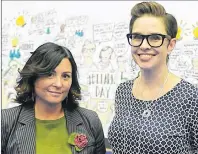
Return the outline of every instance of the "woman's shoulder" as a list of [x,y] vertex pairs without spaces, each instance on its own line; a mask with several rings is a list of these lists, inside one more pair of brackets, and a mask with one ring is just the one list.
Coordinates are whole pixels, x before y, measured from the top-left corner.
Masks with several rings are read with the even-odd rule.
[[134,80],[129,80],[119,83],[118,87],[116,88],[119,89],[126,89],[131,88],[131,87],[133,84]]
[[100,129],[100,127],[102,127],[101,121],[98,115],[95,111],[81,107],[77,107],[79,108],[77,109],[80,114],[80,115],[84,122],[86,122],[89,126],[94,128],[96,130]]
[[8,124],[13,123],[17,116],[19,111],[20,111],[21,105],[15,107],[4,109],[2,109],[1,116],[2,126],[4,124]]
[[11,116],[16,115],[18,114],[16,113],[20,110],[21,106],[21,105],[13,107],[10,108],[2,109],[2,116],[6,115],[10,116],[8,115],[13,115]]
[[79,112],[87,117],[97,117],[98,115],[95,111],[81,107],[79,107],[77,108],[78,112]]
[[[198,88],[196,86],[189,82],[183,79],[182,79],[178,87],[178,93],[180,93],[180,94],[184,100],[186,106],[187,105],[189,110],[190,108],[192,112],[193,111],[194,111],[198,113],[197,110],[198,112]],[[179,90],[180,89],[182,90]]]
[[180,87],[182,87],[182,88],[185,93],[185,94],[193,96],[195,99],[195,97],[198,98],[198,87],[197,87],[193,84],[184,79],[182,79],[180,83]]

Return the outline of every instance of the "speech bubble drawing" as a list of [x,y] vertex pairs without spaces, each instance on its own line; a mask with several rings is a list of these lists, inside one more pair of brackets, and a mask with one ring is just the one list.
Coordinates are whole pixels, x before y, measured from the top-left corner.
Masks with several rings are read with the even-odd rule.
[[98,24],[93,26],[93,37],[95,42],[106,42],[112,40],[113,32],[114,24],[112,23],[105,23],[101,24]]

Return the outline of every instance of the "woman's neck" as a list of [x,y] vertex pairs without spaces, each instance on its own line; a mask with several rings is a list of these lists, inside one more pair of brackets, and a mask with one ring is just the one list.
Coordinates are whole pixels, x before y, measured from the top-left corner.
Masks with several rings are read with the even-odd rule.
[[161,68],[157,70],[142,70],[140,75],[139,82],[140,82],[142,86],[146,86],[150,88],[158,87],[162,85],[163,85],[164,81],[165,81],[167,76],[169,72],[167,67],[163,68]]
[[35,116],[37,119],[44,120],[55,120],[60,118],[64,116],[64,110],[62,108],[62,104],[46,104],[36,101],[35,106]]

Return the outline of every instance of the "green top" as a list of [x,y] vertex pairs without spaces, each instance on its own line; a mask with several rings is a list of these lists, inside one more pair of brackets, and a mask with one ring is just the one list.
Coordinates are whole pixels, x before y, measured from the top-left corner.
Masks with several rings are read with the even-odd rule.
[[42,120],[36,119],[36,154],[72,154],[71,148],[69,144],[68,143],[68,133],[66,127],[66,122],[65,117],[62,117],[62,118],[55,120]]

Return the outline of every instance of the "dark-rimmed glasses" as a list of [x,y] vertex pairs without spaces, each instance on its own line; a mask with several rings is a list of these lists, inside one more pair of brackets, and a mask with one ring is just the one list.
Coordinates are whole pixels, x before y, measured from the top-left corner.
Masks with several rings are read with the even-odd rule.
[[132,34],[130,33],[126,35],[128,40],[129,45],[133,46],[134,47],[138,47],[142,45],[144,39],[146,38],[148,44],[152,47],[160,47],[163,43],[165,38],[167,38],[169,40],[172,38],[169,35],[157,34],[144,35],[140,34],[132,33]]

